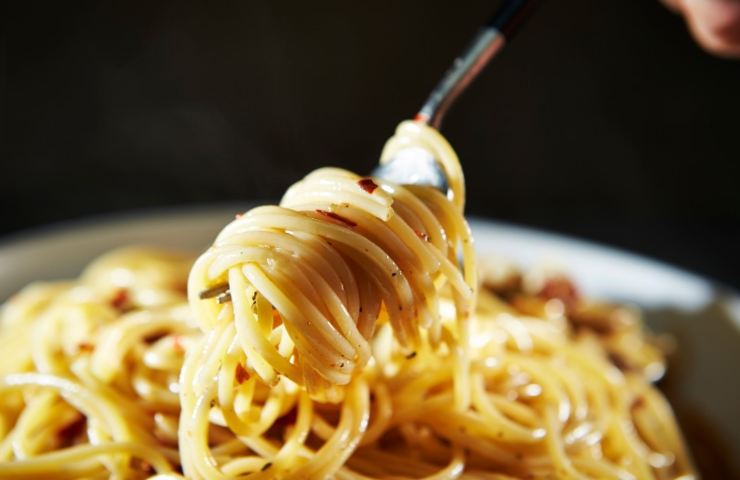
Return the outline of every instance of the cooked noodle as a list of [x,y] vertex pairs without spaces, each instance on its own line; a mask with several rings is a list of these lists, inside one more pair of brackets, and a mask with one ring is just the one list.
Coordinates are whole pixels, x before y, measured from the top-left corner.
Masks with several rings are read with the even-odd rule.
[[[385,148],[383,160],[409,145],[431,150],[443,165],[451,183],[448,197],[429,187],[396,185],[337,169],[319,169],[289,189],[279,206],[254,208],[229,224],[191,268],[187,257],[139,249],[117,251],[94,262],[76,282],[29,286],[4,305],[0,329],[0,478],[204,478],[327,478],[350,479],[387,478],[637,478],[642,479],[693,478],[693,470],[669,405],[651,383],[663,374],[663,356],[643,330],[637,311],[581,299],[570,283],[558,276],[522,276],[494,261],[478,274],[469,230],[463,217],[464,183],[456,155],[437,131],[418,123],[404,122]],[[187,278],[189,306],[183,290]]]

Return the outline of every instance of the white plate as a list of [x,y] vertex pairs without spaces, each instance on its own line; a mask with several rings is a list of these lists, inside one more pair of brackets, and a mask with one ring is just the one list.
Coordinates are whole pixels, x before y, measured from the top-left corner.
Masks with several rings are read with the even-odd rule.
[[[736,371],[740,366],[740,297],[735,293],[721,288],[706,279],[637,255],[550,233],[484,220],[472,220],[472,225],[478,250],[484,256],[492,254],[507,258],[524,267],[555,262],[572,277],[586,295],[635,303],[644,309],[649,324],[656,330],[672,333],[678,339],[679,353],[670,366],[666,388],[673,403],[690,420],[689,435],[694,432],[697,420],[713,432],[700,432],[702,444],[716,440],[728,450],[729,457],[740,460],[740,376]],[[200,251],[209,245],[217,232],[238,212],[247,209],[245,204],[194,209],[161,211],[100,218],[47,228],[8,239],[0,245],[0,301],[33,280],[67,278],[77,275],[85,264],[101,253],[121,245],[144,244]]]

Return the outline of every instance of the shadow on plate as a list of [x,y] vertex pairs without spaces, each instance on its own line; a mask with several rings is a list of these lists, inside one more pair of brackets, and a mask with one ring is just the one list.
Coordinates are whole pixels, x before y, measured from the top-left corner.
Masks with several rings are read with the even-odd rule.
[[673,407],[697,467],[705,479],[725,479],[740,478],[739,458],[733,458],[732,446],[740,444],[740,351],[740,332],[738,322],[730,310],[732,299],[728,296],[718,295],[715,300],[699,311],[684,311],[672,309],[644,310],[644,314],[647,322],[655,332],[671,334],[676,339],[677,349],[670,357],[667,375],[659,384],[660,389],[665,393]]

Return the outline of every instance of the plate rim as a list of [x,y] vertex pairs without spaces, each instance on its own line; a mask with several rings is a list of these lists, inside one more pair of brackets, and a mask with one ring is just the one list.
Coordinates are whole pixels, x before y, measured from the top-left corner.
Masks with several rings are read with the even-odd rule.
[[[152,221],[158,218],[190,217],[195,215],[222,214],[230,209],[236,212],[245,211],[258,205],[277,203],[258,199],[232,202],[200,203],[137,208],[79,216],[38,225],[3,234],[0,238],[0,255],[8,250],[24,244],[42,241],[49,236],[66,234],[86,229],[95,230],[135,221]],[[728,296],[740,299],[740,289],[714,278],[648,255],[617,246],[554,230],[507,221],[484,216],[466,214],[465,217],[470,225],[482,225],[486,228],[498,226],[523,235],[538,237],[559,243],[565,243],[590,250],[632,259],[641,263],[687,278],[694,282],[702,283],[714,290]]]

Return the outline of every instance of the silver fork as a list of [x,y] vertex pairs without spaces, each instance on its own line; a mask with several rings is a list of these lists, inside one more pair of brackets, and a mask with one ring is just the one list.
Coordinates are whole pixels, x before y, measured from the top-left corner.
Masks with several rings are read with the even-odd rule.
[[[452,104],[490,61],[511,39],[518,28],[540,0],[505,0],[486,24],[482,27],[462,54],[456,58],[441,80],[434,89],[414,119],[439,129],[444,116]],[[448,183],[444,171],[432,153],[419,147],[412,147],[398,151],[391,160],[377,167],[372,175],[400,184],[430,185],[445,193],[448,189]]]

